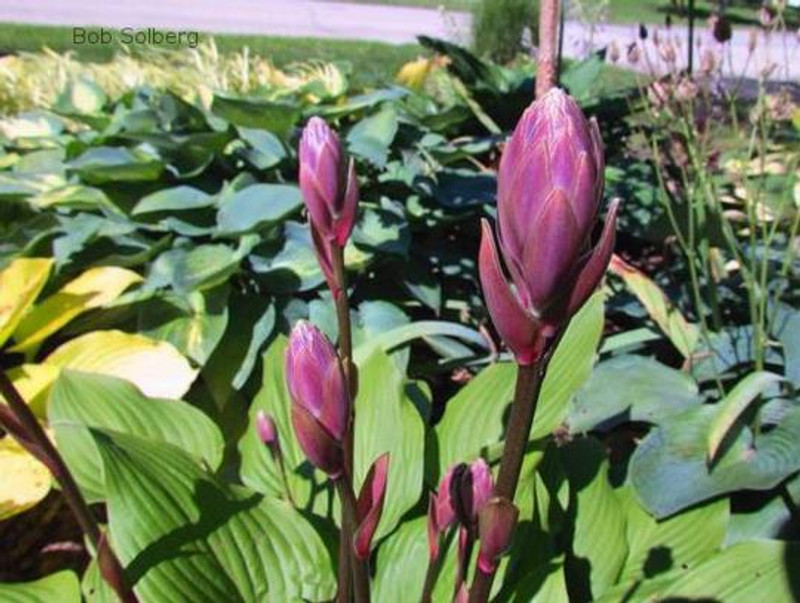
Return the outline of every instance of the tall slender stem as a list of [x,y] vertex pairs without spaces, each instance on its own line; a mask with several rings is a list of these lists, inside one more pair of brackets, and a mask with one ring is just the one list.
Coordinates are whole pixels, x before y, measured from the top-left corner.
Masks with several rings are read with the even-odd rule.
[[[495,495],[513,501],[517,487],[526,448],[547,366],[558,341],[556,341],[549,352],[536,364],[518,367],[515,393],[511,408],[504,450],[494,490]],[[490,595],[495,574],[477,570],[470,591],[469,603],[486,603]]]
[[[350,475],[346,472],[335,481],[340,500],[342,512],[342,534],[354,532],[356,521],[356,500]],[[369,584],[369,578],[367,564],[350,557],[354,597],[355,603],[369,603],[370,599]],[[352,537],[346,541],[348,552],[352,552]]]
[[[351,412],[348,428],[345,435],[344,446],[345,470],[348,477],[353,475],[355,401],[357,393],[357,375],[352,356],[352,337],[347,286],[347,277],[344,262],[344,248],[334,244],[332,251],[332,261],[336,288],[331,291],[337,315],[339,352],[349,391]],[[339,553],[339,601],[344,603],[350,600],[352,592],[352,584],[350,578],[354,569],[352,565],[357,564],[353,558],[351,542],[356,523],[349,524],[342,520]]]
[[137,599],[132,590],[125,582],[122,566],[105,539],[74,478],[60,455],[29,407],[4,371],[0,368],[0,393],[6,400],[10,413],[0,413],[0,422],[5,430],[28,451],[45,465],[60,485],[63,496],[81,529],[88,539],[97,556],[103,577],[124,603],[136,603]]
[[558,48],[557,41],[559,25],[559,0],[541,0],[540,7],[539,30],[539,45],[537,59],[536,90],[536,98],[540,97],[555,85],[558,76],[557,71],[557,56]]

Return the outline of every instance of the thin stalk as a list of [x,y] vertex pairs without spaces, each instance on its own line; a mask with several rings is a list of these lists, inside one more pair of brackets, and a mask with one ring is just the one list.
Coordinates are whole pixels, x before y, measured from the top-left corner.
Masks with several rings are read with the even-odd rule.
[[104,538],[97,522],[66,464],[19,392],[4,371],[0,369],[0,393],[6,400],[10,413],[0,413],[0,420],[4,429],[26,449],[47,467],[60,486],[64,497],[79,526],[88,539],[96,555],[104,578],[124,603],[137,603],[137,598],[126,582],[121,564]]
[[558,49],[557,42],[559,23],[559,0],[541,0],[540,5],[539,34],[539,46],[537,58],[536,89],[536,98],[541,97],[554,86],[558,79],[557,68],[557,57]]
[[[332,262],[337,289],[332,291],[339,333],[338,341],[339,353],[348,386],[351,413],[343,444],[346,475],[353,475],[355,403],[357,388],[357,378],[352,356],[352,338],[347,285],[347,277],[344,262],[344,248],[334,243],[332,251]],[[350,576],[355,568],[350,568],[353,562],[351,546],[354,527],[354,523],[350,525],[342,521],[339,554],[339,602],[349,601],[351,597],[351,585]]]
[[[350,476],[346,472],[340,477],[334,481],[339,495],[342,513],[342,534],[354,532],[356,524],[356,500]],[[368,570],[367,563],[358,561],[352,554],[352,538],[344,542],[350,555],[354,599],[356,603],[369,603],[370,599]]]
[[[526,448],[547,366],[558,342],[556,340],[549,351],[536,364],[518,367],[514,399],[512,403],[504,449],[494,490],[495,495],[513,501],[517,487]],[[486,603],[490,595],[495,574],[476,571],[470,591],[469,603]]]
[[458,563],[456,576],[454,586],[453,599],[456,600],[462,585],[467,579],[469,567],[475,541],[475,530],[472,528],[465,528],[463,527],[458,530],[465,530],[464,535],[465,541],[462,549],[461,546],[461,533],[458,534],[459,540]]

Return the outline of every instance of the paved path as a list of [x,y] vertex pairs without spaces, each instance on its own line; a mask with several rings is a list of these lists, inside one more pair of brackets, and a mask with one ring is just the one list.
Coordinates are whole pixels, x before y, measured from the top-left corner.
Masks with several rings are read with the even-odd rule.
[[[196,30],[210,32],[372,40],[394,43],[414,42],[417,34],[442,37],[464,43],[469,39],[470,15],[458,12],[445,13],[431,9],[360,4],[320,0],[0,0],[0,22],[14,22],[59,25],[90,25],[117,28],[129,27],[138,28],[154,27],[172,30]],[[723,52],[727,65],[732,64],[736,72],[745,68],[747,76],[754,77],[769,62],[784,63],[784,40],[777,35],[769,37],[759,36],[759,49],[748,62],[748,35],[746,29],[735,29],[730,49]],[[566,24],[564,49],[566,57],[583,57],[590,48],[600,48],[615,39],[623,52],[622,65],[628,65],[624,55],[625,46],[636,39],[638,27],[634,25],[604,25],[595,31],[590,45],[588,28],[575,21]],[[797,79],[800,75],[800,52],[796,36],[786,36],[785,48],[789,66],[775,71],[772,78]],[[698,22],[698,35],[705,47],[720,50],[702,22]],[[661,31],[662,37],[672,36],[685,47],[686,31],[684,27],[674,27],[671,35]],[[660,66],[651,47],[651,65]],[[685,62],[685,48],[678,52],[679,59]],[[641,60],[637,68],[646,69],[648,64]]]

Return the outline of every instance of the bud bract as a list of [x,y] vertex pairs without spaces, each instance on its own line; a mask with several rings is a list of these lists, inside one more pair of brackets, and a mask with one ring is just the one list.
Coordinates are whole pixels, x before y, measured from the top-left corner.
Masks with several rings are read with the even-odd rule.
[[356,516],[358,524],[354,536],[354,551],[357,558],[363,561],[369,557],[372,540],[379,524],[382,513],[386,491],[389,465],[389,454],[385,453],[376,460],[370,468],[362,486],[356,505]]
[[478,560],[478,567],[483,572],[489,574],[495,571],[498,558],[509,548],[512,539],[518,516],[518,508],[506,498],[494,497],[483,506],[479,514],[479,532],[480,544]]
[[[604,188],[604,160],[599,128],[594,120],[587,121],[576,102],[560,89],[554,88],[531,105],[524,113],[503,153],[498,172],[498,246],[488,222],[484,221],[479,260],[480,278],[488,309],[497,330],[520,364],[532,364],[540,358],[549,342],[572,315],[583,305],[602,279],[613,250],[617,203],[611,206],[599,243],[592,249],[591,238]],[[503,264],[510,277],[506,279]]]
[[299,321],[292,331],[286,353],[286,380],[292,403],[292,423],[300,445],[310,462],[334,478],[340,476],[343,466],[343,456],[342,443],[349,426],[350,406],[349,394],[340,360],[333,345],[321,331],[306,321]]

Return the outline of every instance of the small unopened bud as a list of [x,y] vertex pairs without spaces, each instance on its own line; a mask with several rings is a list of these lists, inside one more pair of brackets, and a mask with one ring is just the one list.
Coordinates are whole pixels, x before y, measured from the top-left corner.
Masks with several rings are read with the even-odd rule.
[[274,422],[271,416],[262,411],[258,411],[256,418],[256,426],[259,437],[261,441],[264,445],[268,446],[273,455],[279,453],[279,444],[278,433]]
[[519,512],[516,506],[506,498],[494,497],[483,506],[479,515],[479,532],[480,544],[478,560],[478,567],[484,574],[490,574],[495,571],[499,558],[507,551],[511,544]]
[[685,102],[691,101],[697,96],[699,89],[696,83],[690,77],[682,77],[675,89],[675,95],[678,100]]
[[648,31],[646,26],[642,23],[640,23],[639,26],[639,39],[642,40],[646,40],[648,36]]
[[762,5],[758,12],[759,16],[759,20],[762,26],[766,29],[771,28],[774,22],[775,14],[776,16],[775,10],[771,7],[764,5]]
[[620,56],[620,51],[616,41],[611,41],[608,47],[607,54],[608,59],[613,63],[618,63]]
[[700,63],[700,69],[703,74],[708,75],[712,74],[714,72],[716,65],[716,56],[714,52],[709,48],[704,50],[701,56]]
[[640,52],[639,47],[637,42],[633,42],[628,46],[627,53],[627,59],[629,63],[633,65],[637,64],[640,58]]
[[722,15],[715,14],[710,17],[709,22],[713,37],[719,43],[726,43],[732,38],[732,28],[729,20]]
[[663,61],[670,65],[674,65],[676,61],[676,53],[675,48],[672,43],[667,41],[659,46],[659,52],[661,57]]
[[474,524],[477,520],[478,511],[490,496],[493,488],[493,479],[488,464],[481,458],[469,465],[463,464],[456,466],[450,486],[450,496],[456,516],[460,523],[465,526]]
[[340,360],[334,347],[321,331],[306,321],[300,320],[292,331],[286,353],[286,382],[292,401],[292,422],[299,443],[310,462],[333,478],[339,477],[343,468],[343,441],[349,427],[350,411],[350,399]]

